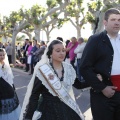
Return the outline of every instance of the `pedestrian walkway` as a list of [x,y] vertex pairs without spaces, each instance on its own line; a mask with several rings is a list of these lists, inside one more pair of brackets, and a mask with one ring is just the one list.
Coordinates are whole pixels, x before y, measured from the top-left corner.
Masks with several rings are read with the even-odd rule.
[[21,72],[29,76],[31,76],[33,76],[31,75],[33,74],[29,75],[27,71],[26,73],[23,68],[12,67],[11,69],[14,71],[19,72]]

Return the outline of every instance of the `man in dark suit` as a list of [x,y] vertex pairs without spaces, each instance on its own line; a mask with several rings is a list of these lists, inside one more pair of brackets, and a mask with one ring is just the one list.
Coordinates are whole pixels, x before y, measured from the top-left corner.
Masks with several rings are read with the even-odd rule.
[[35,63],[34,59],[35,55],[34,56],[35,50],[36,52],[38,48],[37,47],[37,40],[34,40],[33,42],[33,46],[31,52],[32,57],[31,60],[31,73],[29,75],[33,74],[34,70]]
[[90,36],[90,37],[85,48],[81,59],[80,70],[83,77],[90,85],[91,86],[90,95],[91,108],[93,117],[94,120],[120,120],[120,34],[118,34],[120,29],[120,11],[116,9],[112,8],[108,10],[105,13],[104,19],[105,31],[101,32],[101,33]]
[[26,64],[25,72],[28,72],[29,70],[29,66],[27,62],[27,51],[29,46],[28,42],[29,44],[29,39],[25,39],[25,44],[23,48],[23,55],[25,59],[25,66]]

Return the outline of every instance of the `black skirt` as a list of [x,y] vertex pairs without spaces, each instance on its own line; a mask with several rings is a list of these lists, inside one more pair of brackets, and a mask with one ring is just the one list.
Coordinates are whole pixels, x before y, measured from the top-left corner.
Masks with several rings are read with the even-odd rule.
[[10,113],[15,110],[18,106],[19,105],[19,101],[16,93],[14,87],[13,87],[8,83],[1,77],[0,80],[0,116],[2,114],[6,114]]
[[42,98],[42,102],[41,100],[40,103],[38,107],[38,112],[39,110],[42,114],[41,118],[38,120],[81,120],[81,119],[78,115],[77,113],[64,103],[60,100],[59,99],[58,97],[50,96],[43,96]]
[[49,93],[48,89],[46,88],[45,87],[40,80],[36,77],[35,80],[31,96],[29,102],[29,103],[26,107],[26,109],[24,115],[23,115],[25,119],[32,119],[34,112],[37,110],[42,113],[41,118],[38,120],[81,120],[81,119],[78,114],[63,102],[56,96],[53,96],[53,95]]

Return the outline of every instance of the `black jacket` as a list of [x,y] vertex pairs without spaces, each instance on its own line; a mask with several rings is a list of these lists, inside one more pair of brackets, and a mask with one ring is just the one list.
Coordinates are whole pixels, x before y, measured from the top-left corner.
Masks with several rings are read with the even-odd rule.
[[23,56],[26,57],[26,53],[28,49],[29,45],[25,45],[24,47],[23,45],[23,51],[24,49]]
[[[107,33],[108,32],[104,31],[98,34],[92,35],[89,39],[85,48],[81,59],[80,70],[81,74],[83,77],[90,85],[95,91],[99,92],[104,89],[107,85],[112,85],[111,81],[110,80],[111,71],[113,59],[113,56],[114,52],[111,43],[107,35]],[[97,78],[97,74],[101,74],[102,76],[103,80],[102,82]]]

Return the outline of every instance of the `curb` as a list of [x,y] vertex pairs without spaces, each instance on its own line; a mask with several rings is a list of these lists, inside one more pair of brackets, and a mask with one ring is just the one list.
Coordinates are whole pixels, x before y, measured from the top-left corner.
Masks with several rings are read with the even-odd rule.
[[10,68],[14,71],[21,72],[26,73],[28,72],[24,72],[24,69],[14,68]]

